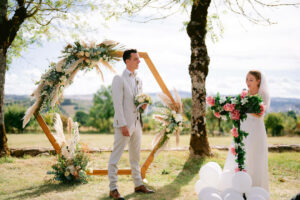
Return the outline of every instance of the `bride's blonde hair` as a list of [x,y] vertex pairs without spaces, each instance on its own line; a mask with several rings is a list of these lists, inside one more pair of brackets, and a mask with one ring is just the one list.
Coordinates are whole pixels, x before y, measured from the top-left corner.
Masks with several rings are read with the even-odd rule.
[[251,70],[247,73],[252,75],[256,78],[257,82],[259,80],[260,81],[258,87],[260,87],[261,77],[261,72],[257,70]]

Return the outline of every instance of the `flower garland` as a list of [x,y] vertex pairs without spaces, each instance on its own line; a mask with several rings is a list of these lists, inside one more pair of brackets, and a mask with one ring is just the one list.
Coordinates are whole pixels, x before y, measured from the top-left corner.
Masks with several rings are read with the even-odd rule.
[[49,106],[54,107],[58,101],[62,98],[63,90],[72,83],[73,79],[79,70],[84,70],[88,71],[95,67],[97,71],[101,76],[103,81],[103,74],[98,64],[101,63],[105,67],[111,71],[115,73],[115,69],[108,63],[114,60],[119,60],[115,55],[114,57],[114,52],[120,49],[117,42],[107,40],[97,45],[95,43],[87,44],[83,42],[75,42],[73,46],[70,44],[66,46],[62,52],[64,57],[57,63],[51,63],[47,72],[42,75],[41,80],[37,83],[37,87],[34,91],[31,96],[35,98],[35,102],[26,112],[23,121],[23,128],[28,123],[32,115],[37,112],[41,109]]
[[258,95],[252,95],[254,96],[249,95],[247,91],[244,91],[236,97],[221,97],[218,93],[216,97],[209,96],[206,100],[208,104],[214,112],[215,117],[220,118],[224,120],[232,120],[234,126],[231,131],[233,138],[234,146],[230,148],[231,153],[236,157],[236,163],[238,164],[238,168],[234,171],[241,171],[245,170],[245,153],[244,147],[245,145],[243,141],[248,135],[248,133],[240,129],[241,122],[247,119],[247,113],[252,113],[260,115],[264,114],[264,109],[262,97]]
[[164,94],[159,94],[159,96],[164,104],[164,106],[162,107],[155,108],[157,114],[153,115],[153,118],[160,123],[160,127],[159,132],[152,142],[153,146],[157,148],[157,150],[161,149],[166,145],[168,140],[169,140],[169,135],[173,134],[176,135],[176,143],[178,146],[179,140],[179,134],[181,130],[182,132],[183,127],[183,123],[184,123],[182,115],[183,109],[181,99],[176,90],[174,88],[174,92],[176,99],[174,104],[168,96]]
[[61,154],[58,154],[58,159],[56,164],[52,165],[53,171],[48,171],[47,174],[53,174],[55,175],[54,179],[61,182],[66,183],[76,183],[74,182],[86,183],[88,182],[86,170],[88,165],[89,159],[86,153],[86,148],[84,149],[79,145],[79,141],[80,137],[79,136],[78,124],[76,121],[75,123],[69,118],[68,122],[69,130],[69,135],[71,136],[73,132],[73,137],[71,137],[66,141],[63,131],[63,127],[60,115],[56,113],[56,119],[54,127],[55,127],[56,133],[54,136],[60,144],[61,150]]

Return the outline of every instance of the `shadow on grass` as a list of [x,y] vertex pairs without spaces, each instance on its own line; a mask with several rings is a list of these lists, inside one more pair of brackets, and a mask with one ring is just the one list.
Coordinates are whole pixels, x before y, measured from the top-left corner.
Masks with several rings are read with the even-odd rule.
[[62,192],[68,190],[72,190],[81,185],[82,184],[77,184],[69,185],[63,184],[45,183],[47,184],[40,185],[35,187],[33,186],[19,190],[14,191],[12,196],[10,197],[4,198],[4,200],[21,199],[31,199],[36,198],[43,195],[47,193],[50,193],[54,191],[58,192]]
[[[197,175],[200,169],[204,162],[204,158],[197,158],[189,157],[186,161],[183,167],[183,168],[176,178],[169,184],[162,187],[156,190],[157,191],[153,194],[138,194],[134,193],[124,196],[125,199],[140,200],[154,200],[152,199],[161,200],[170,200],[180,196],[180,192],[182,187],[189,184],[192,179]],[[112,199],[106,196],[104,197],[100,197],[99,200],[110,200]],[[190,191],[193,192],[195,191]]]

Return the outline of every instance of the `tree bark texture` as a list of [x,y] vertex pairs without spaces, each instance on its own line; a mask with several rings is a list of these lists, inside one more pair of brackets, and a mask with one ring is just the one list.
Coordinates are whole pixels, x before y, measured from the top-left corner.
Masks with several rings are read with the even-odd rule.
[[28,16],[27,11],[25,7],[25,1],[21,0],[17,1],[18,5],[16,10],[14,14],[11,19],[8,19],[7,14],[8,4],[8,0],[1,0],[0,3],[0,157],[2,156],[9,155],[9,151],[8,147],[4,121],[4,95],[5,77],[7,66],[6,59],[8,49],[11,45],[17,34],[19,30],[21,25]]
[[211,0],[194,0],[191,13],[190,21],[187,27],[187,32],[190,38],[191,42],[191,62],[189,66],[189,73],[191,78],[192,84],[192,107],[191,130],[190,146],[189,149],[191,155],[204,157],[211,155],[210,147],[208,141],[206,127],[206,89],[205,84],[206,78],[208,74],[208,67],[210,60],[207,52],[207,48],[205,43],[206,29],[208,10]]
[[5,82],[6,64],[6,56],[3,50],[4,49],[0,49],[0,157],[4,156],[9,155],[9,151],[7,143],[7,139],[6,134],[4,122],[4,88]]

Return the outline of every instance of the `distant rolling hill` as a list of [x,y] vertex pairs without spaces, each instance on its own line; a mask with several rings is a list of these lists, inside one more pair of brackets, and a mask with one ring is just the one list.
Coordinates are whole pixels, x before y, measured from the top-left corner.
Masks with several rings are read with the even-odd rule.
[[[93,104],[93,94],[89,94],[91,95],[65,95],[64,100],[61,105],[64,112],[70,116],[74,116],[75,112],[79,110],[82,110],[88,113],[90,108]],[[296,111],[294,112],[299,113],[300,109],[300,99],[294,98],[287,98],[275,97],[271,99],[271,106],[269,112],[285,112],[291,110]],[[29,106],[33,103],[30,99],[30,96],[26,95],[5,95],[5,103],[6,105],[15,103],[22,104],[25,106]],[[191,94],[190,92],[182,91],[178,91],[179,95],[183,98],[191,98]],[[153,99],[155,101],[159,100],[158,95],[157,97],[158,93],[149,93],[149,94]]]

